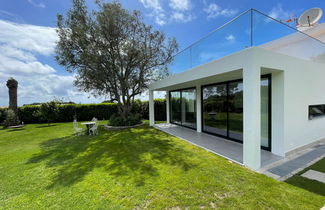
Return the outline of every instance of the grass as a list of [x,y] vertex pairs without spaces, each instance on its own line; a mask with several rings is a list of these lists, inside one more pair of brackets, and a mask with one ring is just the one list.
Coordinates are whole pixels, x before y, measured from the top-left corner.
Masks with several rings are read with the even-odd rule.
[[323,196],[325,196],[325,184],[321,182],[314,180],[309,179],[301,176],[301,174],[302,174],[311,169],[325,173],[325,157],[314,164],[308,167],[302,171],[298,173],[286,180],[286,182],[292,185],[303,188],[311,192],[313,192]]
[[179,139],[166,134],[146,125],[136,128],[117,131],[108,131],[100,130],[100,136],[83,136],[77,137],[73,135],[72,123],[59,123],[49,126],[36,124],[27,126],[20,130],[0,130],[0,208],[5,209],[152,209],[188,208],[192,209],[207,208],[250,209],[318,209],[324,205],[324,197],[286,183],[277,181],[263,175],[256,173]]

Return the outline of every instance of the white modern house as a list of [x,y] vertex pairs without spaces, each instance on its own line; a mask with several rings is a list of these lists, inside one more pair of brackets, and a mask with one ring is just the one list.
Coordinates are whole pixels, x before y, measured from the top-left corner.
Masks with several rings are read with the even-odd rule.
[[[176,55],[174,61],[168,68],[172,74],[168,77],[151,84],[149,88],[150,118],[150,125],[155,126],[164,131],[175,135],[244,165],[252,169],[257,170],[266,164],[285,156],[298,149],[322,141],[325,137],[325,24],[313,24],[301,31],[273,19],[253,9],[250,9]],[[167,124],[154,125],[154,91],[166,91],[167,109]]]

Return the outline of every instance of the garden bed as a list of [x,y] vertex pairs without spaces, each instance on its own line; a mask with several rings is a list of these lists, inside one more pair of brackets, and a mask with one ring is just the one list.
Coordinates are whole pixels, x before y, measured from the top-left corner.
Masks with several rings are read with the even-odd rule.
[[139,124],[138,124],[130,126],[116,126],[104,125],[104,128],[108,130],[115,130],[122,129],[133,128],[138,127],[144,125],[144,123],[142,122]]

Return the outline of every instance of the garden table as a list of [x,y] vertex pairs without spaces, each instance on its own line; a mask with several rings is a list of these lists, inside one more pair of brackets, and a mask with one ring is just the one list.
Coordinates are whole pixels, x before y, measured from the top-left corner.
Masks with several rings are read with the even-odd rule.
[[97,122],[90,121],[92,122],[85,122],[80,124],[85,125],[86,125],[87,129],[87,135],[89,135],[90,134],[89,129]]

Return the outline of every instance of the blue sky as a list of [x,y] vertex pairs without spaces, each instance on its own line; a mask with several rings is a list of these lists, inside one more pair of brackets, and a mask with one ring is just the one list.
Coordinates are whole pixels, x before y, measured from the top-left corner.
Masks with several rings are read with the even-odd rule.
[[[64,14],[71,6],[71,1],[67,0],[2,0],[0,6],[0,106],[6,106],[8,102],[7,90],[5,83],[9,76],[16,77],[19,83],[19,104],[48,101],[56,97],[81,103],[100,102],[104,98],[94,98],[85,93],[79,92],[72,86],[73,76],[65,71],[61,66],[57,65],[54,59],[54,48],[57,37],[55,33],[56,17],[58,13]],[[298,16],[305,10],[314,7],[325,9],[325,2],[321,0],[303,0],[269,1],[247,0],[174,0],[121,0],[123,7],[130,10],[141,10],[145,23],[153,25],[157,29],[164,31],[168,37],[175,37],[180,45],[180,49],[185,48],[211,31],[222,25],[247,9],[254,8],[283,21],[294,16]],[[96,8],[93,0],[88,0],[87,4],[90,9]],[[325,22],[323,17],[321,22]]]

